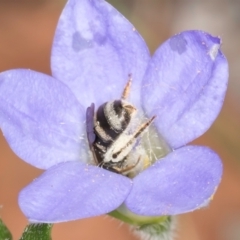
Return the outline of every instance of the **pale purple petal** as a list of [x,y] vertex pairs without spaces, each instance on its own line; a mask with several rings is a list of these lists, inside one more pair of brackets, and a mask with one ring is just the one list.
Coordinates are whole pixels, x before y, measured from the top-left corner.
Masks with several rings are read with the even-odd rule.
[[211,125],[219,113],[222,106],[226,90],[228,77],[228,67],[227,60],[219,49],[221,44],[220,39],[200,31],[187,31],[176,35],[165,42],[155,53],[145,76],[142,91],[144,108],[149,116],[157,115],[155,123],[160,133],[170,145],[174,149],[184,145],[203,134]]
[[146,44],[130,22],[109,4],[105,1],[101,0],[70,0],[65,7],[59,21],[56,32],[52,49],[51,64],[53,76],[67,84],[70,87],[84,107],[88,107],[93,101],[98,108],[98,105],[110,100],[119,99],[124,87],[128,80],[128,75],[132,73],[133,81],[133,85],[130,98],[132,103],[139,106],[140,102],[140,85],[150,57]]
[[222,164],[216,153],[206,147],[190,146],[186,146],[168,154],[164,159],[160,160],[143,172],[134,178],[133,188],[125,202],[127,207],[133,212],[140,215],[156,216],[163,215],[173,215],[192,211],[208,204],[216,190],[217,187],[221,179],[222,171]]
[[13,151],[22,159],[36,167],[45,169],[62,161],[73,161],[82,159],[86,161],[86,157],[83,156],[86,151],[85,141],[83,137],[85,134],[85,111],[81,106],[69,88],[59,81],[47,75],[29,70],[12,70],[4,72],[0,74],[0,126],[3,133]]
[[20,207],[23,212],[31,222],[41,222],[50,223],[61,222],[84,218],[96,216],[110,212],[120,206],[128,194],[132,186],[132,181],[125,177],[111,172],[98,167],[86,165],[79,162],[64,162],[66,163],[61,163],[49,169],[41,176],[20,192],[19,199],[19,203]]

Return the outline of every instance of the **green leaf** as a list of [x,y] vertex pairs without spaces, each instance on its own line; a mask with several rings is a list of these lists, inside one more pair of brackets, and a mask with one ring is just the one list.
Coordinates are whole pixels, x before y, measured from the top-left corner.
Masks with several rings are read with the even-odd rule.
[[12,235],[11,233],[1,219],[0,220],[0,240],[12,240]]
[[51,240],[51,234],[52,224],[29,224],[25,229],[21,238],[19,239],[22,240]]

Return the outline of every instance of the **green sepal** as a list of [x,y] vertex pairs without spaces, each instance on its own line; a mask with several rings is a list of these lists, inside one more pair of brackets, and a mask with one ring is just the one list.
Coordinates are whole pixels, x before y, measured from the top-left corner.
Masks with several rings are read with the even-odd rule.
[[171,223],[172,222],[172,218],[170,216],[166,216],[165,220],[161,222],[155,223],[146,224],[139,226],[138,230],[141,231],[146,232],[150,235],[155,236],[161,236],[161,234],[168,232],[169,232]]
[[1,219],[0,220],[0,240],[12,240],[12,235],[11,233]]
[[130,225],[130,227],[131,231],[139,237],[139,239],[146,240],[144,239],[154,240],[152,239],[167,240],[171,240],[172,238],[172,233],[174,225],[173,221],[172,216],[146,216],[138,215],[132,212],[123,204],[117,209],[107,214],[122,221]]
[[30,224],[25,228],[21,238],[19,239],[22,240],[51,240],[51,234],[52,224],[47,224],[43,223],[45,224]]

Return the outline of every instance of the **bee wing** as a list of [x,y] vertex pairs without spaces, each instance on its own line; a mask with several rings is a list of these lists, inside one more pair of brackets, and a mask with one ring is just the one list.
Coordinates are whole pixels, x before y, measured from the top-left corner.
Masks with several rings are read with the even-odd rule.
[[95,106],[93,102],[87,109],[86,112],[86,127],[87,137],[89,144],[90,148],[92,148],[92,145],[95,140],[96,136],[94,132],[94,112]]

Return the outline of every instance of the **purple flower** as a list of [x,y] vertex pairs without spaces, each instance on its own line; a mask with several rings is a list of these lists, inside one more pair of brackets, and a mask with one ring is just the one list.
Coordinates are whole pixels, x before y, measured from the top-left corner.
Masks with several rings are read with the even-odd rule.
[[[174,36],[161,45],[151,57],[144,41],[131,24],[109,4],[102,0],[70,0],[65,7],[58,24],[52,49],[51,64],[53,77],[27,69],[10,70],[0,74],[0,125],[4,135],[14,152],[25,161],[34,166],[46,170],[42,175],[21,191],[19,198],[20,207],[30,221],[41,222],[58,222],[90,217],[110,212],[124,203],[129,210],[139,215],[150,216],[173,215],[195,210],[207,204],[216,190],[222,176],[222,165],[218,156],[208,148],[200,146],[184,146],[189,142],[203,134],[211,125],[220,111],[226,90],[228,75],[228,67],[226,59],[220,50],[221,40],[201,31],[186,31]],[[106,101],[119,99],[130,73],[134,77],[129,101],[148,117],[157,116],[153,123],[157,131],[172,150],[171,152],[132,179],[89,164],[91,154],[87,143],[85,117],[87,107],[94,103],[96,108]]]

